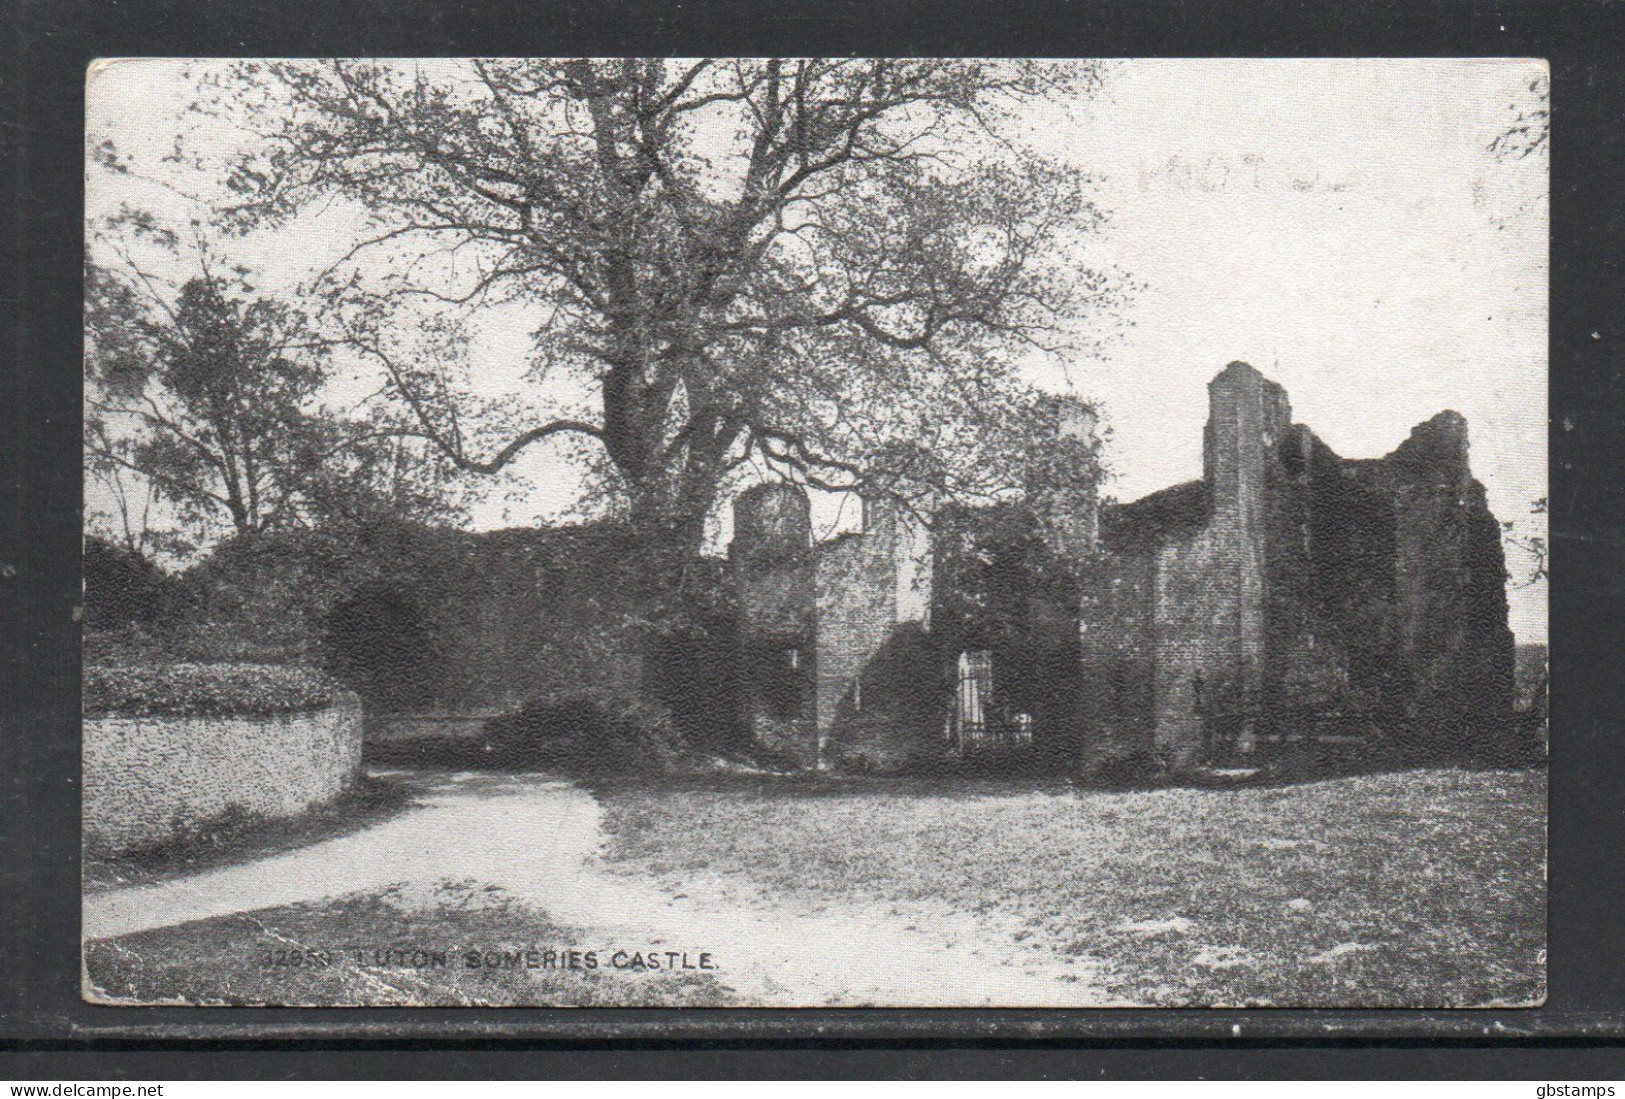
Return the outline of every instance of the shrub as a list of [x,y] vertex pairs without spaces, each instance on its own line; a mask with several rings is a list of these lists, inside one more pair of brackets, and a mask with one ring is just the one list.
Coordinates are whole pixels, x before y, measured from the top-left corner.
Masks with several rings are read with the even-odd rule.
[[86,667],[84,681],[84,710],[87,715],[145,716],[152,715],[255,715],[314,710],[351,697],[332,679],[310,668],[257,664],[178,664]]
[[532,769],[556,769],[568,774],[588,776],[660,771],[674,763],[680,754],[680,740],[664,711],[642,703],[609,699],[578,693],[532,702],[515,713],[488,722],[482,749],[486,766]]
[[85,540],[83,562],[84,588],[84,621],[86,631],[117,630],[139,625],[151,625],[172,613],[179,600],[176,581],[149,559],[130,549],[92,536]]
[[1152,788],[1167,784],[1169,773],[1169,761],[1153,750],[1141,749],[1104,758],[1086,772],[1081,781],[1086,785],[1112,789],[1139,789]]

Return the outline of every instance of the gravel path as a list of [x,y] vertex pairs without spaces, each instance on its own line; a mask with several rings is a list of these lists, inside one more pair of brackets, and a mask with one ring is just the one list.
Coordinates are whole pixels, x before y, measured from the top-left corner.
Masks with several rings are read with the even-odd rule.
[[602,941],[636,949],[706,951],[716,960],[721,978],[749,1003],[767,1006],[1085,1006],[1104,1002],[1088,962],[1045,967],[1021,953],[1001,929],[954,913],[908,914],[878,906],[812,913],[773,903],[725,903],[701,880],[674,897],[644,879],[611,872],[601,861],[601,808],[587,790],[548,775],[423,775],[423,791],[409,811],[360,831],[262,859],[177,880],[89,895],[83,902],[83,937],[103,939],[210,918],[394,887],[426,899],[446,882],[493,885],[561,925],[589,929]]

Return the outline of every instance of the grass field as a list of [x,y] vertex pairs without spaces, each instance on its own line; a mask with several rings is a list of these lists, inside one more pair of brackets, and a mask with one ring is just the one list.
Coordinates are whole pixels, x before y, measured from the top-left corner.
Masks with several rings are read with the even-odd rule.
[[1346,778],[1293,786],[1110,793],[986,784],[942,791],[899,782],[734,785],[731,789],[601,789],[613,857],[629,872],[656,876],[675,892],[701,877],[811,910],[882,899],[904,914],[946,909],[983,913],[1015,952],[1093,959],[1112,1002],[1153,1005],[1447,1007],[1533,1004],[1544,999],[1546,782],[1544,772],[1437,770]]

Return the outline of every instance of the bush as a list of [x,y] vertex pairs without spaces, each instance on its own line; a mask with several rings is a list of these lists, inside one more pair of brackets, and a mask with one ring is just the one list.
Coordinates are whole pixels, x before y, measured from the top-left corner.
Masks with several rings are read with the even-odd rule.
[[1085,785],[1113,789],[1146,789],[1166,785],[1169,777],[1169,761],[1153,750],[1144,749],[1106,757],[1086,772],[1081,781]]
[[529,703],[518,712],[490,721],[482,748],[483,765],[519,769],[556,769],[568,774],[586,776],[653,772],[665,769],[680,756],[680,740],[663,711],[642,703],[605,699],[586,694],[573,694]]
[[112,631],[137,626],[148,626],[171,615],[179,600],[177,582],[149,559],[134,551],[102,539],[92,537],[85,540],[83,560],[84,594],[84,623],[87,631]]
[[315,710],[351,697],[332,678],[304,667],[251,664],[179,664],[86,667],[84,681],[84,712],[88,715],[146,716],[151,715],[256,715]]

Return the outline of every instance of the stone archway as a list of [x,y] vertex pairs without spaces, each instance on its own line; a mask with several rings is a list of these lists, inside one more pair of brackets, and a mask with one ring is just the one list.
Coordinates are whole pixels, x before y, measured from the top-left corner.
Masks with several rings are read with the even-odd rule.
[[332,674],[358,693],[371,710],[391,711],[420,705],[440,698],[447,678],[446,662],[418,598],[395,585],[376,583],[364,586],[337,605],[329,615],[323,643],[324,664]]

